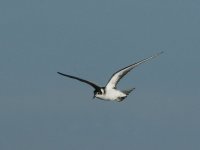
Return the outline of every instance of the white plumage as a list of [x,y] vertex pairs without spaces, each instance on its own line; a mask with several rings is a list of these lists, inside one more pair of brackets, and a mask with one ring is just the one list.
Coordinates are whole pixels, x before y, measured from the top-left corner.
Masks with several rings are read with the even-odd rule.
[[58,72],[59,74],[70,78],[75,79],[88,84],[94,88],[95,89],[94,93],[94,97],[98,98],[102,100],[106,100],[117,101],[119,102],[125,99],[128,95],[128,94],[134,90],[134,88],[133,88],[129,90],[122,91],[118,90],[116,86],[120,80],[121,79],[129,72],[134,68],[143,63],[149,60],[158,56],[164,52],[160,52],[152,56],[137,62],[115,72],[110,79],[105,87],[101,87],[95,84],[94,83],[87,80],[82,79],[77,77],[65,74]]

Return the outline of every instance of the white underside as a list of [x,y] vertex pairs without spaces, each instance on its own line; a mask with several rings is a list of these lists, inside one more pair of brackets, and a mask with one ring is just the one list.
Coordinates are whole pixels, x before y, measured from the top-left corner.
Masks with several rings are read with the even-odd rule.
[[116,89],[106,89],[106,92],[104,94],[100,95],[96,95],[96,99],[97,98],[104,100],[109,100],[114,101],[114,100],[118,101],[122,99],[119,99],[124,97],[128,96],[124,93]]

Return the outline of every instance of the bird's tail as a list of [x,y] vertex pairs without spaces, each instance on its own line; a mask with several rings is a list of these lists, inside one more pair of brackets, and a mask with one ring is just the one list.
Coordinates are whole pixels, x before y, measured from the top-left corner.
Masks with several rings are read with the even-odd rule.
[[124,93],[127,95],[128,95],[136,88],[132,88],[127,90],[121,91]]

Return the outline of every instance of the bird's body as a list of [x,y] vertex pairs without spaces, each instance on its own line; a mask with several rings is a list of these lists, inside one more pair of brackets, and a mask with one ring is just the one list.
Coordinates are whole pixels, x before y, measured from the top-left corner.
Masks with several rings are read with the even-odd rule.
[[105,100],[116,101],[114,100],[118,101],[122,101],[125,97],[126,99],[127,95],[121,91],[116,89],[110,89],[102,88],[101,90],[103,94],[100,94],[96,95],[96,98],[98,98],[102,100]]
[[122,91],[118,90],[116,86],[119,81],[130,71],[134,68],[143,63],[149,60],[158,56],[164,52],[159,52],[161,53],[157,53],[157,54],[142,60],[128,66],[114,73],[110,79],[105,87],[101,87],[95,84],[94,83],[87,80],[82,79],[77,77],[65,74],[58,72],[59,74],[70,78],[75,79],[90,85],[91,86],[95,89],[94,93],[94,97],[98,98],[102,100],[116,101],[120,102],[124,100],[135,88],[134,88],[127,90]]

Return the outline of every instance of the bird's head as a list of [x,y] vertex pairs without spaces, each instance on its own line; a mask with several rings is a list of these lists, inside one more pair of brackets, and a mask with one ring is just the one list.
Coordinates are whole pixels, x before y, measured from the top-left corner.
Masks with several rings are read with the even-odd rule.
[[94,94],[93,99],[96,98],[100,98],[102,94],[103,95],[105,92],[103,91],[106,91],[102,88],[94,90]]

